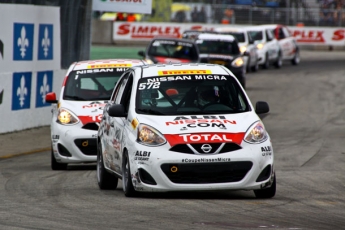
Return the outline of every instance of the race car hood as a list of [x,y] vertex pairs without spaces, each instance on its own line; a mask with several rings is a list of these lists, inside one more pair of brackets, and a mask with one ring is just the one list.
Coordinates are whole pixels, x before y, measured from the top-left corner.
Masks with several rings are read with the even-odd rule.
[[68,101],[64,100],[59,106],[60,108],[64,108],[69,110],[70,111],[79,118],[83,125],[88,124],[86,123],[100,122],[100,119],[103,113],[103,109],[105,105],[105,101]]
[[172,146],[181,143],[191,143],[206,142],[210,143],[215,142],[215,143],[224,142],[234,142],[240,144],[243,139],[245,134],[250,127],[254,123],[259,120],[258,116],[253,112],[247,112],[245,113],[236,114],[204,115],[182,116],[141,116],[137,119],[139,123],[151,126],[158,130],[167,140]]

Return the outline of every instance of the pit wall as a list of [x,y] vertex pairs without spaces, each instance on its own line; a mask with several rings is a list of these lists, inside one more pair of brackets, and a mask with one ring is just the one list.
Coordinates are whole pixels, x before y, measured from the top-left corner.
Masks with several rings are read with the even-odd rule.
[[46,93],[52,91],[59,92],[66,71],[61,69],[60,20],[60,7],[13,4],[1,4],[0,11],[0,102],[0,133],[6,133],[50,124],[51,114],[51,104],[45,103],[44,97]]

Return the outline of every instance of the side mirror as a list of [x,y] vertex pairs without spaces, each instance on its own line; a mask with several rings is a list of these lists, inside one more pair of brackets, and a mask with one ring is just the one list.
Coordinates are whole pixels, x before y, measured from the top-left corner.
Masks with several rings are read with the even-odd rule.
[[144,51],[140,50],[142,51],[138,51],[138,55],[143,57],[144,58],[145,58],[145,54]]
[[108,109],[108,112],[109,116],[114,117],[125,117],[128,115],[125,112],[124,106],[121,104],[113,104],[115,105],[111,105]]
[[49,92],[51,93],[47,93],[45,97],[45,102],[48,103],[56,103],[58,102],[56,98],[56,94],[53,92]]
[[269,111],[269,106],[267,102],[263,101],[260,101],[256,102],[255,112],[258,114],[262,114],[270,112]]

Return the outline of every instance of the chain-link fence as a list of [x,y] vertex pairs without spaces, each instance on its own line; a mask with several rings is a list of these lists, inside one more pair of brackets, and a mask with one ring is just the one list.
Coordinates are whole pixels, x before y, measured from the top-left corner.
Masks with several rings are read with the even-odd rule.
[[[2,3],[21,4],[41,5],[46,6],[60,6],[61,39],[61,68],[67,68],[72,62],[80,60],[85,60],[90,58],[91,34],[91,24],[92,0],[0,0],[0,8]],[[13,12],[14,15],[17,12]]]

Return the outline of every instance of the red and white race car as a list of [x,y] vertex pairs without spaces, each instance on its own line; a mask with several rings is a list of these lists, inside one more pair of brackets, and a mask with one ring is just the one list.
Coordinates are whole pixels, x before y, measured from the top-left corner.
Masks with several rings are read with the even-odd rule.
[[256,197],[261,198],[272,198],[276,192],[276,184],[274,164],[274,153],[270,137],[258,114],[263,114],[269,112],[269,105],[263,101],[257,102],[255,108],[251,103],[249,98],[232,72],[224,66],[206,63],[179,63],[175,64],[160,64],[134,67],[128,70],[119,80],[109,101],[106,103],[98,132],[97,179],[100,189],[117,189],[118,179],[122,179],[122,186],[126,196],[134,196],[141,192],[193,191],[220,190],[253,190]]
[[300,58],[299,47],[296,40],[292,35],[287,27],[283,25],[279,24],[271,24],[267,25],[261,25],[271,30],[275,37],[278,41],[282,51],[283,55],[283,60],[288,60],[289,62],[290,60],[293,65],[298,65],[300,62]]
[[54,91],[47,94],[45,99],[47,103],[52,103],[51,140],[52,144],[51,155],[51,168],[54,170],[61,170],[66,169],[69,163],[85,163],[96,162],[97,148],[96,144],[98,127],[102,118],[104,103],[109,100],[115,85],[124,71],[131,67],[145,64],[143,60],[129,59],[109,59],[105,60],[92,60],[76,62],[70,65],[65,78],[58,99]]

